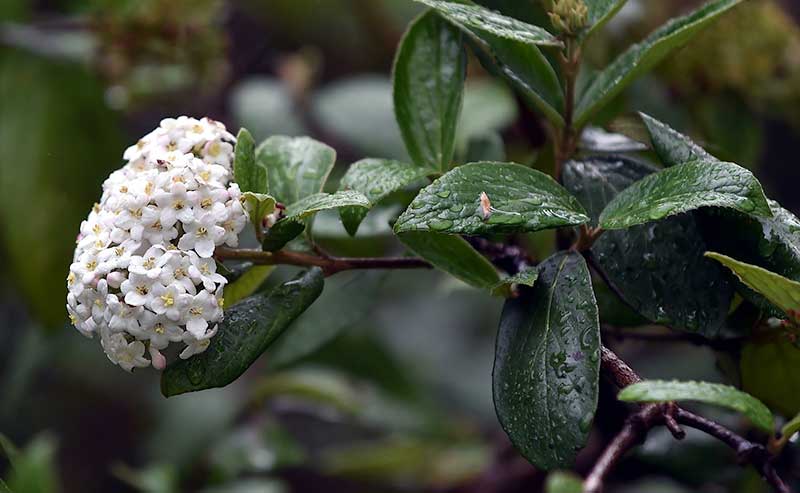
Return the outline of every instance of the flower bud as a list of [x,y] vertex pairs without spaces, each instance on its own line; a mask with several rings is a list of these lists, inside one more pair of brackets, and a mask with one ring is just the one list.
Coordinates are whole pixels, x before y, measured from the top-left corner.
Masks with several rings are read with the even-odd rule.
[[551,21],[555,29],[569,36],[575,36],[588,24],[588,8],[583,0],[552,0],[552,7],[548,13]]

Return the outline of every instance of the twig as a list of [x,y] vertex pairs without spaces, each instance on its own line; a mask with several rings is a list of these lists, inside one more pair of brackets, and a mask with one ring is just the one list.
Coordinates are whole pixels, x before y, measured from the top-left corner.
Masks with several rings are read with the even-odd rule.
[[364,269],[403,269],[432,268],[429,263],[419,258],[412,257],[322,257],[305,253],[288,251],[268,252],[252,249],[238,249],[218,248],[214,255],[220,260],[234,259],[241,260],[246,260],[258,265],[289,265],[310,267],[314,266],[321,267],[326,275],[329,276],[342,271]]
[[[647,404],[627,419],[624,426],[607,447],[584,482],[584,493],[598,493],[602,491],[605,479],[612,469],[620,462],[627,452],[644,440],[649,430],[658,425],[666,424],[677,438],[676,431],[680,429],[678,423],[704,432],[718,439],[734,450],[740,463],[748,463],[755,467],[766,481],[779,493],[789,493],[791,490],[779,476],[772,465],[773,458],[764,446],[750,441],[718,423],[685,410],[671,403],[666,404]],[[601,351],[603,373],[617,386],[622,388],[640,381],[641,377],[611,350],[603,347]]]

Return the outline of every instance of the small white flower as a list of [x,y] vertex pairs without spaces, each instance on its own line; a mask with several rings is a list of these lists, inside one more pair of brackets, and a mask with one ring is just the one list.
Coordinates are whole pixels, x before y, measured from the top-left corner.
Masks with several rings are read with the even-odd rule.
[[120,289],[124,297],[125,303],[132,306],[143,306],[150,303],[152,296],[151,291],[156,280],[146,275],[130,273],[129,278],[121,284]]
[[189,255],[191,263],[189,270],[189,274],[195,283],[202,283],[205,289],[209,291],[214,291],[217,285],[223,285],[227,283],[227,279],[216,272],[216,261],[211,258],[202,258],[190,251]]
[[216,324],[211,331],[206,334],[206,338],[202,339],[198,339],[188,332],[184,333],[183,341],[188,345],[184,349],[179,356],[182,359],[187,359],[192,356],[204,352],[209,347],[212,337],[217,333],[218,327]]
[[212,257],[216,244],[225,236],[225,229],[217,225],[212,214],[206,213],[192,223],[185,225],[186,232],[180,239],[178,243],[178,247],[183,250],[190,250],[194,249],[200,257],[207,258]]
[[108,312],[106,312],[107,324],[111,330],[120,332],[124,331],[132,333],[139,329],[138,317],[145,311],[141,306],[134,307],[120,301],[117,295],[111,294],[107,298]]
[[146,276],[151,279],[157,279],[161,274],[163,266],[168,262],[170,253],[165,251],[163,246],[157,245],[151,247],[141,256],[135,256],[131,259],[128,270],[131,274]]
[[168,191],[160,192],[155,195],[155,200],[160,210],[160,220],[163,227],[171,227],[179,220],[184,223],[188,223],[192,221],[194,217],[193,203],[189,196],[185,183],[181,182],[173,182],[169,184]]
[[186,299],[181,296],[187,293],[182,284],[175,282],[166,286],[159,284],[154,285],[151,293],[152,295],[151,302],[149,306],[153,312],[160,315],[164,315],[169,319],[175,321],[180,320],[181,315],[185,308],[184,304]]
[[185,313],[184,319],[186,323],[186,328],[196,339],[203,339],[209,337],[206,332],[210,321],[213,322],[218,321],[221,315],[217,300],[212,294],[205,290],[201,290],[196,296],[183,295],[187,307]]
[[132,371],[134,367],[144,367],[150,365],[150,361],[144,358],[145,348],[144,344],[137,340],[129,343],[121,333],[111,335],[107,338],[102,338],[101,342],[110,360],[127,371]]

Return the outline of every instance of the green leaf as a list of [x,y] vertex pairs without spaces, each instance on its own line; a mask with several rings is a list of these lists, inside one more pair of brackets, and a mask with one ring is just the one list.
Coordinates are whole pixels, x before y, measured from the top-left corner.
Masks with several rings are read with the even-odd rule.
[[495,36],[487,33],[470,32],[477,44],[476,55],[487,70],[505,77],[530,106],[543,114],[552,124],[559,128],[563,127],[564,121],[561,111],[564,107],[564,95],[558,76],[549,61],[536,46]]
[[584,0],[588,9],[587,24],[587,28],[581,35],[582,40],[588,37],[592,34],[604,26],[627,2],[627,0]]
[[59,473],[57,463],[57,446],[55,438],[51,435],[45,432],[37,435],[22,449],[18,449],[4,436],[0,434],[0,445],[8,458],[11,468],[6,478],[7,483],[6,487],[12,492],[21,493],[56,493],[61,490],[59,483]]
[[532,267],[523,270],[512,276],[504,278],[494,286],[493,291],[499,294],[504,294],[508,292],[513,285],[532,287],[535,283],[539,276],[539,269]]
[[664,402],[685,400],[702,402],[732,409],[744,415],[756,426],[767,433],[772,434],[775,430],[774,419],[769,409],[760,401],[754,397],[733,387],[725,385],[705,382],[690,381],[686,382],[653,380],[649,380],[636,383],[625,388],[618,394],[618,399],[627,402]]
[[666,166],[672,166],[700,160],[715,161],[715,157],[711,155],[690,139],[667,125],[643,113],[639,114],[646,127],[650,136],[653,147],[662,162]]
[[500,280],[500,276],[492,264],[461,237],[429,232],[408,232],[398,236],[401,242],[407,246],[410,250],[429,262],[435,267],[453,276],[470,285],[483,289],[493,289]]
[[275,288],[269,292],[252,296],[225,312],[225,320],[220,324],[218,334],[211,339],[211,343],[207,350],[186,360],[180,360],[170,364],[162,374],[161,386],[162,392],[166,397],[211,388],[226,386],[235,380],[256,361],[261,354],[282,334],[289,325],[317,299],[323,288],[323,274],[320,268],[313,268],[294,279]]
[[745,284],[767,298],[770,302],[783,311],[793,320],[797,320],[800,309],[800,282],[794,281],[760,267],[742,262],[721,254],[707,251],[706,256],[718,261],[727,267]]
[[[724,322],[732,299],[734,289],[728,273],[714,262],[704,257],[707,247],[695,218],[691,215],[686,214],[621,230],[607,231],[592,245],[591,254],[607,281],[633,309],[653,322],[711,337],[715,337]],[[619,193],[637,181],[658,171],[651,166],[629,158],[609,156],[570,161],[563,166],[563,185],[576,196],[587,209],[595,224],[604,207]]]
[[284,246],[304,232],[306,225],[304,221],[299,221],[291,219],[281,219],[265,232],[262,242],[262,250],[272,252],[282,249]]
[[548,475],[545,487],[545,493],[583,493],[583,483],[579,476],[569,472],[556,471]]
[[581,95],[576,110],[575,126],[581,127],[600,109],[608,103],[638,77],[650,70],[668,55],[684,45],[695,35],[720,15],[737,5],[744,0],[714,0],[685,16],[672,20],[654,32],[640,43],[632,46],[601,72]]
[[249,216],[251,223],[258,232],[262,227],[263,219],[274,211],[276,204],[275,198],[270,195],[260,193],[248,192],[242,193],[243,205]]
[[460,31],[445,21],[434,12],[428,12],[413,21],[401,42],[393,68],[393,78],[395,114],[410,156],[415,164],[444,171],[451,167],[455,146],[456,125],[461,111],[467,60]]
[[589,271],[582,256],[574,252],[562,252],[551,257],[539,265],[539,278],[532,289],[519,298],[506,301],[498,333],[493,378],[494,405],[501,424],[515,446],[534,466],[544,469],[570,466],[580,448],[585,445],[597,405],[599,372],[600,332],[597,307],[592,289]]
[[341,207],[339,211],[343,224],[350,235],[355,235],[360,224],[368,213],[369,209],[391,194],[419,181],[425,180],[428,175],[434,173],[434,171],[397,161],[380,159],[365,159],[352,164],[340,181],[340,190],[352,190],[362,193],[369,201],[369,207]]
[[798,414],[788,422],[781,428],[781,435],[787,438],[791,438],[794,434],[800,431],[800,414]]
[[242,192],[252,192],[258,194],[265,194],[269,192],[267,168],[256,162],[255,151],[255,143],[251,134],[247,129],[243,128],[238,132],[236,145],[234,151],[234,173],[235,181],[239,186]]
[[327,145],[307,137],[299,137],[273,136],[261,143],[256,150],[256,162],[267,169],[270,192],[277,200],[286,204],[291,204],[310,195],[321,192],[329,174],[336,161],[336,152]]
[[800,380],[798,376],[800,369],[800,350],[782,334],[769,333],[749,340],[744,346],[741,353],[740,366],[741,381],[743,390],[757,397],[772,409],[786,416],[792,416],[800,412]]
[[[443,233],[475,235],[508,232],[531,232],[545,229],[583,224],[589,219],[580,203],[548,175],[518,164],[483,162],[464,165],[449,172],[421,191],[394,226],[397,233],[412,231],[434,231]],[[487,195],[490,205],[482,198],[482,194]]]
[[234,281],[224,287],[224,293],[225,307],[230,308],[254,293],[270,275],[275,267],[266,265],[261,267],[260,265],[251,267]]
[[270,349],[267,356],[270,367],[282,367],[292,363],[314,352],[334,339],[344,331],[360,323],[370,312],[375,305],[375,297],[386,274],[378,271],[364,271],[351,273],[340,273],[326,281],[324,289],[319,299],[291,325],[284,337],[280,338]]
[[543,28],[523,22],[515,18],[507,16],[475,4],[458,3],[445,0],[414,0],[434,9],[451,22],[479,32],[518,42],[534,45],[553,46],[560,47],[564,44],[556,37]]
[[304,197],[303,199],[288,206],[285,212],[285,219],[297,221],[308,217],[321,211],[345,207],[357,207],[368,210],[371,204],[369,200],[360,192],[353,190],[346,190],[342,191],[338,191],[332,194],[326,193],[320,193]]
[[760,184],[751,172],[735,164],[715,161],[696,161],[675,166],[649,176],[634,184],[616,196],[608,205],[601,215],[599,225],[606,229],[622,229],[660,219],[704,207],[722,207],[729,208],[753,215],[771,217],[772,214]]

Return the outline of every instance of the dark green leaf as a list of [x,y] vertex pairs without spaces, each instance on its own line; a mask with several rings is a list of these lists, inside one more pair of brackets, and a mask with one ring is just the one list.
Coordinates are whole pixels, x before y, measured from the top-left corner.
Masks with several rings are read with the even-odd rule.
[[757,216],[771,217],[772,214],[759,182],[749,171],[732,163],[713,161],[696,161],[675,166],[644,178],[617,195],[608,205],[601,215],[599,223],[604,229],[622,229],[704,207],[722,207],[729,208]]
[[643,113],[639,113],[647,129],[654,149],[665,166],[674,166],[692,161],[703,160],[713,161],[717,159],[686,136],[678,132],[667,125]]
[[266,265],[260,265],[251,267],[234,281],[224,287],[224,293],[225,307],[229,308],[253,294],[271,274],[275,267]]
[[493,265],[484,257],[469,245],[467,241],[460,237],[429,232],[410,232],[399,235],[399,239],[411,250],[437,268],[450,274],[468,284],[483,289],[493,289],[500,280],[499,275]]
[[548,475],[545,487],[545,493],[583,493],[583,485],[580,477],[570,472],[565,472],[557,471]]
[[563,46],[562,42],[556,37],[541,27],[525,23],[513,17],[509,17],[478,5],[462,3],[444,0],[414,0],[434,9],[450,21],[470,29],[502,38],[532,45]]
[[705,382],[690,381],[686,382],[672,381],[649,380],[636,383],[625,388],[618,394],[618,399],[627,402],[663,402],[688,400],[706,403],[733,409],[743,414],[756,426],[767,433],[772,434],[775,430],[774,419],[769,409],[760,401],[752,396],[733,387],[725,385]]
[[800,283],[786,278],[780,275],[757,266],[741,262],[721,254],[709,251],[706,256],[718,261],[730,269],[743,283],[763,296],[773,304],[787,314],[791,319],[796,320],[800,311]]
[[774,334],[766,334],[762,337],[752,338],[744,346],[741,353],[740,368],[742,386],[743,390],[757,397],[772,409],[786,416],[793,416],[800,411],[800,380],[797,376],[800,372],[800,349],[783,335]]
[[354,190],[365,195],[369,202],[369,207],[342,207],[339,211],[343,223],[349,234],[355,235],[361,222],[367,215],[369,208],[377,204],[387,196],[412,184],[426,179],[433,171],[397,161],[378,159],[365,159],[352,164],[340,182],[340,190]]
[[242,192],[253,192],[259,194],[265,194],[269,192],[267,169],[256,161],[255,154],[255,143],[250,133],[247,129],[243,128],[238,132],[234,156],[234,177]]
[[226,386],[235,380],[256,361],[261,354],[280,336],[289,325],[317,299],[323,288],[323,272],[318,268],[313,268],[294,279],[268,292],[250,297],[225,312],[225,319],[220,325],[218,334],[211,339],[211,343],[207,350],[188,359],[177,361],[169,365],[162,375],[161,385],[162,393],[168,397],[188,392]]
[[549,176],[545,174],[518,164],[482,162],[463,165],[449,172],[421,191],[394,226],[397,233],[412,231],[433,231],[452,234],[482,234],[531,231],[582,224],[589,221],[581,204]]
[[455,146],[456,125],[461,111],[467,60],[460,31],[445,21],[434,12],[427,12],[412,23],[401,42],[393,68],[394,104],[396,117],[409,153],[415,164],[443,171],[451,167]]
[[325,193],[319,193],[307,196],[300,200],[288,206],[285,212],[286,220],[293,220],[297,221],[308,217],[321,211],[345,207],[356,207],[368,210],[370,206],[370,202],[363,194],[358,191],[353,190],[337,191],[333,194]]
[[650,70],[668,55],[684,45],[695,35],[720,15],[737,5],[744,0],[714,0],[685,16],[672,20],[654,32],[640,43],[632,46],[601,72],[580,97],[576,110],[576,126],[585,125],[594,113],[606,105],[635,79]]
[[[643,316],[654,322],[712,337],[716,335],[725,320],[733,295],[733,286],[726,271],[703,256],[707,248],[695,219],[690,215],[681,215],[623,230],[607,231],[596,241],[591,250],[594,259],[608,281],[630,306]],[[594,223],[606,205],[620,192],[635,182],[657,171],[649,165],[627,158],[609,156],[590,158],[566,163],[563,172],[564,186],[575,194],[588,211]],[[678,291],[674,286],[683,286]]]
[[520,452],[537,467],[544,469],[570,466],[580,448],[585,445],[597,405],[598,393],[600,339],[598,312],[587,267],[581,255],[571,252],[556,254],[539,265],[540,276],[533,288],[518,299],[508,300],[503,311],[498,334],[493,379],[495,407],[502,426]]
[[344,331],[353,327],[364,319],[375,305],[376,294],[386,273],[373,271],[371,272],[340,273],[326,281],[324,290],[318,301],[295,321],[290,327],[284,337],[280,338],[269,350],[268,360],[271,367],[281,367],[292,363],[312,353],[337,337]]
[[320,193],[336,159],[336,152],[327,145],[307,137],[300,137],[294,138],[282,136],[273,136],[261,143],[256,150],[256,162],[267,169],[271,194],[279,201],[285,204],[291,204],[312,194]]
[[272,252],[280,250],[288,243],[304,232],[305,228],[305,222],[288,219],[282,219],[276,223],[264,233],[262,244],[262,250]]

